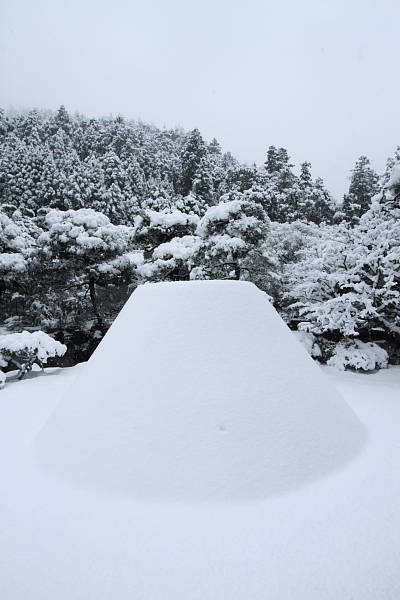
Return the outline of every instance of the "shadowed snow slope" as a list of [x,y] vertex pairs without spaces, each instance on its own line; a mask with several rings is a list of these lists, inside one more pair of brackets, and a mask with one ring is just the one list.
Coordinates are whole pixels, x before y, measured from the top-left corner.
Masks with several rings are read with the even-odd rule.
[[298,487],[341,466],[357,453],[365,441],[365,430],[360,421],[294,337],[262,292],[251,283],[227,281],[200,281],[144,285],[135,291],[80,375],[66,394],[37,437],[34,450],[40,462],[55,475],[109,493],[138,498],[199,501],[256,499]]

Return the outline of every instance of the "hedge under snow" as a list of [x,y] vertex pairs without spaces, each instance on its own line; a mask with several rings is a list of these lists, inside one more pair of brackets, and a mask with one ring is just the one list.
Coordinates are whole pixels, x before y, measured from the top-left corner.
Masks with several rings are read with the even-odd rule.
[[337,344],[334,355],[327,361],[327,365],[335,367],[339,370],[343,371],[347,368],[351,368],[359,370],[371,371],[377,368],[387,368],[388,364],[388,355],[386,351],[377,344],[372,342],[365,343],[359,340],[352,340],[350,341],[343,341]]

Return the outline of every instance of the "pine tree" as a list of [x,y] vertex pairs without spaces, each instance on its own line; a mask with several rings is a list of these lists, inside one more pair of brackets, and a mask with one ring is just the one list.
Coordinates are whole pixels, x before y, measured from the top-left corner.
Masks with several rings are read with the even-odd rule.
[[378,183],[379,177],[376,173],[370,166],[370,160],[365,156],[361,156],[357,162],[351,176],[350,181],[349,192],[344,197],[342,209],[345,215],[345,219],[353,225],[358,223],[360,218],[370,207],[372,197],[378,193],[379,189]]
[[336,207],[334,199],[328,190],[324,187],[324,183],[321,178],[317,178],[314,183],[311,193],[311,202],[307,209],[306,214],[307,220],[319,224],[324,222],[332,225]]
[[4,109],[0,108],[0,140],[4,139],[10,130],[10,125],[9,121],[6,116],[5,113]]
[[265,168],[263,185],[267,193],[267,200],[265,206],[268,215],[271,220],[281,222],[294,220],[298,218],[297,213],[297,206],[299,191],[297,178],[291,170],[293,165],[289,163],[289,157],[286,149],[282,148],[277,149],[273,146],[270,146],[267,153],[267,160],[264,166]]
[[54,128],[57,130],[62,129],[67,136],[70,137],[73,129],[72,124],[72,119],[71,117],[63,105],[59,109],[54,119]]
[[250,166],[244,165],[228,170],[224,182],[224,193],[227,193],[232,190],[236,190],[240,192],[244,192],[250,189],[255,185],[257,185],[258,179],[258,172],[255,165]]
[[97,290],[98,286],[105,287],[119,281],[125,272],[129,275],[131,268],[129,259],[124,260],[123,255],[130,247],[133,236],[133,229],[124,226],[111,224],[107,216],[92,209],[81,209],[64,211],[52,210],[47,213],[43,222],[45,230],[37,239],[38,249],[38,259],[47,265],[47,273],[52,273],[55,281],[55,287],[62,285],[69,289],[79,289],[86,288],[89,293],[93,314],[97,320],[97,324],[102,335],[105,333],[106,325],[104,318],[100,313]]
[[232,201],[228,196],[223,196],[219,204],[209,208],[204,216],[200,221],[196,232],[202,239],[194,256],[194,262],[197,266],[192,272],[191,277],[202,279],[240,279],[243,273],[244,261],[251,251],[260,246],[267,236],[269,228],[269,221],[260,204],[246,200],[238,191]]
[[203,159],[206,157],[207,153],[206,145],[198,129],[194,129],[189,135],[186,143],[182,152],[181,159],[182,166],[181,169],[182,174],[181,175],[180,190],[183,196],[187,196],[193,190],[193,186],[199,171]]

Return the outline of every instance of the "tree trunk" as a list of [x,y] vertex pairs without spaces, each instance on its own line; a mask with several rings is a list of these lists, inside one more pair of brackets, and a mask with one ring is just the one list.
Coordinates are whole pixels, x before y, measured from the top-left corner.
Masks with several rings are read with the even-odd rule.
[[100,330],[103,336],[105,335],[105,328],[104,323],[98,310],[97,301],[95,290],[95,280],[93,276],[89,276],[89,291],[94,313],[96,317]]
[[241,270],[236,253],[232,253],[232,259],[233,257],[235,276],[235,280],[240,280]]

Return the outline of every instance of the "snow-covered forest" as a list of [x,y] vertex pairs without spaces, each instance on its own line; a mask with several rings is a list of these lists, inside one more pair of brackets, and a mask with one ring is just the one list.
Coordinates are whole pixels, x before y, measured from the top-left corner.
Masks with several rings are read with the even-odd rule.
[[[269,146],[264,165],[242,165],[229,153],[223,153],[217,139],[207,143],[198,130],[163,129],[138,121],[126,121],[122,116],[93,119],[69,114],[63,106],[56,113],[34,110],[21,114],[0,112],[0,275],[0,322],[2,334],[44,331],[69,348],[57,364],[72,365],[89,357],[134,289],[141,283],[198,279],[238,279],[251,281],[270,296],[277,310],[317,360],[340,368],[351,367],[369,370],[400,362],[400,148],[388,159],[386,173],[377,175],[364,155],[349,170],[349,191],[340,202],[334,200],[321,179],[312,177],[310,163],[304,161],[296,175],[287,150]],[[3,343],[1,367],[11,369],[12,349]]]

